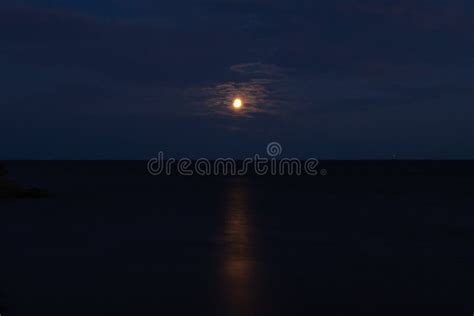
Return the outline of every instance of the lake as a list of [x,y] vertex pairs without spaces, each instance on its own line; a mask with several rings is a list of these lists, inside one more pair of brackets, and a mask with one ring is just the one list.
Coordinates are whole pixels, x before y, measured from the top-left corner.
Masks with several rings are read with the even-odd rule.
[[216,177],[152,176],[146,173],[146,162],[8,162],[9,176],[25,186],[47,188],[52,195],[46,199],[0,200],[0,303],[3,315],[283,315],[394,315],[436,313],[471,315],[474,311],[472,295],[474,283],[474,216],[473,173],[461,167],[451,172],[428,163],[418,163],[399,166],[370,163],[348,167],[347,163],[328,163],[328,176],[306,177]]

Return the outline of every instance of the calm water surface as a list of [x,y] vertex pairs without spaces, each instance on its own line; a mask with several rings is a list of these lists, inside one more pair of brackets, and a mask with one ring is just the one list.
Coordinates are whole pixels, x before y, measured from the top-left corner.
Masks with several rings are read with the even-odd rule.
[[[48,188],[55,195],[49,199],[0,202],[0,241],[2,245],[0,281],[0,304],[6,308],[5,315],[202,315],[284,315],[307,314],[336,315],[398,314],[402,311],[472,311],[474,219],[472,211],[473,199],[470,192],[452,187],[467,188],[472,178],[424,179],[357,180],[341,177],[286,179],[242,177],[226,178],[150,177],[143,169],[124,164],[106,168],[98,166],[14,164],[9,166],[11,176],[24,184]],[[406,188],[405,182],[416,183],[413,187]]]

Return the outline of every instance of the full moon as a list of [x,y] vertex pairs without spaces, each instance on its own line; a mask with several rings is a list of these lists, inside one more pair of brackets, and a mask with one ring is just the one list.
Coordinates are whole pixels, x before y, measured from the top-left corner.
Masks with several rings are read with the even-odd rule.
[[241,99],[240,98],[236,98],[235,100],[234,98],[233,104],[233,108],[236,109],[240,109],[242,107],[243,103]]

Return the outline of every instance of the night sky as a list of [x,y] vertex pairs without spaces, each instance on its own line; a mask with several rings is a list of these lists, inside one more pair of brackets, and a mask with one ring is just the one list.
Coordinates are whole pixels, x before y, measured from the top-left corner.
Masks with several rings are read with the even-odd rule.
[[[208,1],[186,0],[163,1],[141,0],[41,0],[19,1],[1,0],[0,7],[0,159],[147,159],[164,150],[166,157],[246,157],[256,153],[264,154],[266,144],[272,141],[281,143],[286,157],[333,159],[391,159],[394,154],[401,159],[474,159],[474,1],[470,0],[358,0],[325,1],[309,0],[212,0]],[[231,104],[234,97],[241,97],[245,103],[241,111],[232,111]]]

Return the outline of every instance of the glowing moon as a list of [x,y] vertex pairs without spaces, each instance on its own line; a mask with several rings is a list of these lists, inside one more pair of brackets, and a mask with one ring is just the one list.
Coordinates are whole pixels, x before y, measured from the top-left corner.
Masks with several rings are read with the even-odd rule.
[[236,98],[235,100],[234,98],[233,104],[233,108],[236,109],[240,109],[242,107],[243,103],[241,99],[240,98]]

